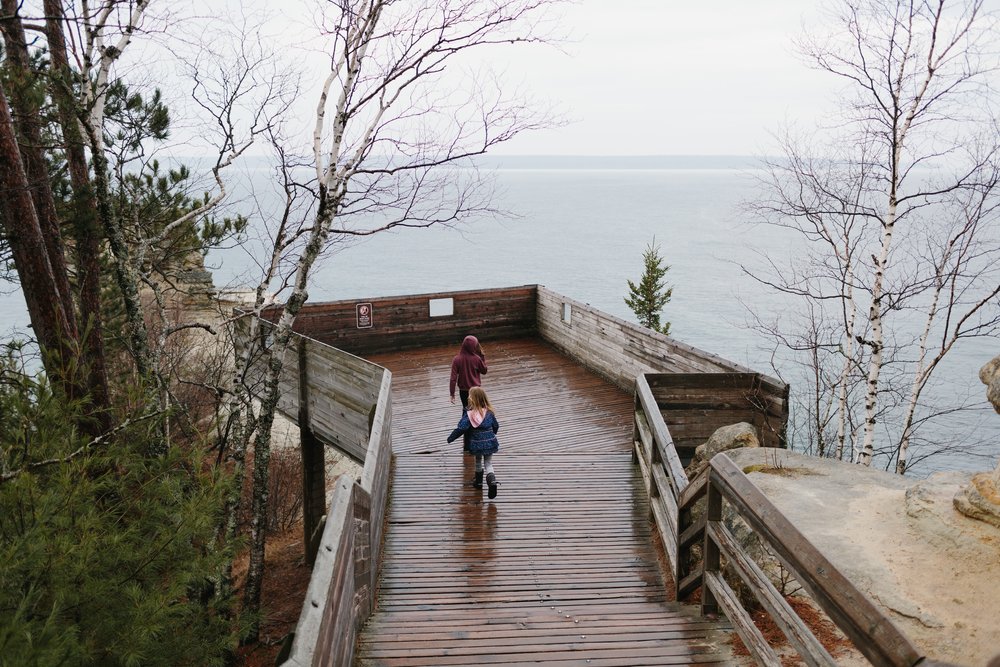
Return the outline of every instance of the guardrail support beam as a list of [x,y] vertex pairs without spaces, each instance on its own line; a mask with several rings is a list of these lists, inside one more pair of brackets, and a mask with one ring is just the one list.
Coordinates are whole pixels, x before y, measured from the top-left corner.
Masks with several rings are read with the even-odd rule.
[[[720,549],[710,535],[710,531],[706,529],[705,534],[703,557],[703,576],[720,571]],[[707,489],[707,519],[708,525],[720,522],[722,518],[722,496],[710,476]],[[718,603],[709,587],[702,585],[702,597],[701,612],[703,616],[717,615],[719,611]]]
[[307,362],[307,340],[301,337],[297,343],[298,373],[298,423],[300,431],[300,447],[302,462],[303,506],[303,530],[305,561],[311,568],[314,564],[319,541],[314,538],[326,510],[325,454],[323,445],[315,436],[312,430],[309,411],[309,382]]

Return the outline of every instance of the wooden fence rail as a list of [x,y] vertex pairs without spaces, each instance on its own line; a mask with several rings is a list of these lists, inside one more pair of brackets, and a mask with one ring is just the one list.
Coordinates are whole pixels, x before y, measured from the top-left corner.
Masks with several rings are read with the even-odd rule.
[[[723,575],[723,562],[747,586],[784,634],[806,665],[829,667],[837,663],[722,521],[724,503],[757,535],[808,594],[868,660],[878,667],[902,667],[944,665],[924,657],[872,601],[865,596],[777,509],[725,453],[717,454],[696,478],[688,479],[663,413],[670,409],[656,400],[647,374],[639,374],[635,381],[634,460],[639,464],[650,501],[651,511],[674,576],[678,600],[702,588],[702,614],[725,613],[757,664],[777,667],[782,664]],[[756,396],[757,405],[772,404],[767,396]],[[696,546],[703,550],[697,563],[692,553]]]
[[371,417],[369,445],[360,482],[343,475],[337,479],[312,575],[285,665],[292,667],[342,666],[351,664],[358,631],[370,615],[374,607],[391,461],[391,374],[386,370],[381,379],[377,403]]
[[[537,309],[535,324],[539,336],[568,356],[628,392],[632,392],[636,375],[640,373],[654,373],[649,377],[671,377],[676,374],[747,373],[764,378],[749,369],[719,356],[683,343],[670,337],[604,312],[590,305],[571,299],[541,285],[534,286]],[[778,380],[767,378],[768,382],[785,387]]]
[[[386,369],[331,346],[296,333],[283,358],[278,411],[297,422],[302,430],[303,462],[318,448],[318,463],[304,466],[305,473],[319,465],[319,491],[312,495],[322,496],[323,445],[333,446],[363,462],[363,470],[357,481],[344,474],[335,481],[331,501],[314,534],[321,536],[316,547],[307,546],[307,555],[315,554],[307,594],[290,644],[278,659],[291,667],[351,665],[358,630],[374,608],[391,463],[392,443],[391,373]],[[251,393],[258,394],[270,355],[262,353],[270,343],[270,323],[260,320],[249,322],[249,316],[237,324],[238,343],[258,346],[245,375]],[[260,334],[249,340],[254,330]],[[311,484],[305,479],[307,494]],[[312,532],[307,528],[307,543]]]

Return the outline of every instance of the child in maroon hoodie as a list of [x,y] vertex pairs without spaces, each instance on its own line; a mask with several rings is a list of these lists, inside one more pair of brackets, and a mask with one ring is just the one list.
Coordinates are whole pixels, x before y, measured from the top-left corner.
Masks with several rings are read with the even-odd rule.
[[[451,404],[455,404],[455,390],[457,384],[464,415],[468,407],[468,398],[470,389],[481,385],[480,376],[487,373],[487,366],[484,353],[478,340],[475,336],[469,335],[463,339],[459,352],[453,359],[451,369],[449,388]],[[465,451],[469,451],[470,435],[466,433],[463,439]]]
[[457,384],[464,412],[468,407],[468,396],[470,388],[481,385],[480,376],[487,373],[487,366],[484,353],[478,340],[475,336],[469,335],[463,339],[459,353],[454,357],[452,362],[449,388],[451,403],[455,404],[455,390]]

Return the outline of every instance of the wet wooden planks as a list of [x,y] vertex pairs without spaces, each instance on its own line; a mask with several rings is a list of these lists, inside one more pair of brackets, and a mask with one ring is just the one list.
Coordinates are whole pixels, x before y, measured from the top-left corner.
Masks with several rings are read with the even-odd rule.
[[494,342],[486,348],[490,370],[483,382],[499,416],[501,452],[493,458],[501,492],[493,502],[467,484],[473,473],[473,459],[461,456],[460,440],[450,445],[444,441],[461,414],[448,400],[448,371],[454,348],[433,348],[371,358],[393,371],[395,469],[377,610],[361,633],[357,662],[361,665],[638,665],[725,664],[729,656],[721,624],[697,618],[694,611],[669,601],[651,537],[648,506],[630,456],[632,398],[578,366],[537,339]]

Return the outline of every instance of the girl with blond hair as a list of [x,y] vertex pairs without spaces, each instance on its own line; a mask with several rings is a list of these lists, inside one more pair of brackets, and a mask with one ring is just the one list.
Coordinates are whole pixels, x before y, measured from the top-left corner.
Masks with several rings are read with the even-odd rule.
[[492,455],[499,450],[499,443],[496,434],[499,429],[499,423],[495,416],[495,412],[484,390],[480,387],[473,387],[469,389],[468,402],[468,409],[463,415],[456,428],[448,437],[449,444],[462,435],[469,435],[468,451],[475,456],[476,473],[471,485],[482,490],[484,473],[488,487],[488,496],[491,500],[497,496],[497,482],[492,463]]

